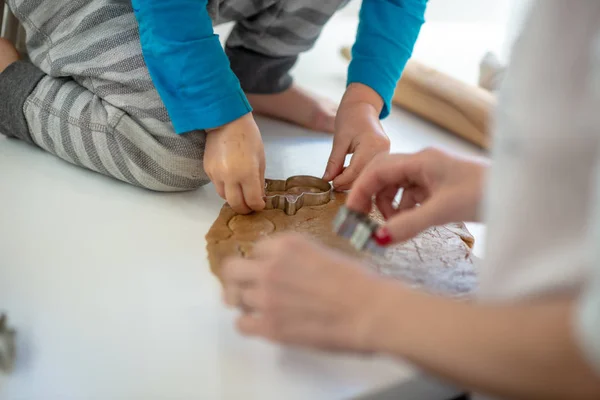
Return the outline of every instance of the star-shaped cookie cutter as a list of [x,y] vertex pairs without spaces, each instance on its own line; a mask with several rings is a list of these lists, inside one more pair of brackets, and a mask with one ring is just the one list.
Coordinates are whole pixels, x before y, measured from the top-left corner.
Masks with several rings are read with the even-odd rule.
[[293,215],[304,206],[317,206],[327,204],[331,199],[332,188],[331,184],[321,179],[311,176],[293,176],[285,180],[265,180],[265,200],[266,204],[265,209],[278,209],[282,210],[288,215]]

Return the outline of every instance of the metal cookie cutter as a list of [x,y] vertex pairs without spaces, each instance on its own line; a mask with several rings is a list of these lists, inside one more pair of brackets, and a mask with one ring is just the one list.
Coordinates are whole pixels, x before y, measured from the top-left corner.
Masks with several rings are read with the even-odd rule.
[[348,239],[353,247],[358,251],[362,251],[366,250],[377,255],[382,255],[386,249],[378,245],[373,238],[373,236],[380,226],[377,222],[371,219],[368,215],[353,211],[342,205],[333,222],[333,231],[339,236]]
[[294,215],[298,210],[304,206],[315,206],[327,204],[330,201],[332,188],[331,184],[321,179],[310,176],[294,176],[284,180],[265,180],[265,189],[266,195],[265,200],[266,204],[265,209],[278,209],[282,210],[288,215]]
[[0,317],[0,371],[9,372],[11,371],[14,364],[15,358],[15,331],[9,328],[7,324],[7,318],[3,313]]

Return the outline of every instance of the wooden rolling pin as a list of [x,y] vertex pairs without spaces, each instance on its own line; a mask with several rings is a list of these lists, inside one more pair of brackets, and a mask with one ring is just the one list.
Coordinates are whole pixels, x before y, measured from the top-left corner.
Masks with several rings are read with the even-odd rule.
[[[474,85],[470,85],[441,72],[428,67],[411,59],[407,64],[401,79],[398,84],[393,99],[393,103],[427,120],[484,149],[488,149],[491,141],[489,128],[493,110],[496,104],[496,99],[494,95],[487,91]],[[348,60],[352,57],[349,48],[343,48],[342,55]]]

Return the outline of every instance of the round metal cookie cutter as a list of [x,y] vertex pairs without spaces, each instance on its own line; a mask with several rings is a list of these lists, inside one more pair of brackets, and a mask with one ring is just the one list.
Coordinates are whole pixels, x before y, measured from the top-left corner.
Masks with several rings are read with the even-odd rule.
[[317,206],[326,204],[330,201],[331,197],[332,188],[331,184],[319,178],[301,175],[291,177],[286,180],[265,180],[265,200],[266,204],[265,209],[279,209],[283,211],[288,215],[294,215],[298,210],[304,206]]

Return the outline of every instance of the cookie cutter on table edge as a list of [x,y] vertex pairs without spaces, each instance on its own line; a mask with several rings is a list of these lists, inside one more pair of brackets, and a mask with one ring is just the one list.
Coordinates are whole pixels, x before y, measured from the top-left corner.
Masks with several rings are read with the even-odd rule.
[[[265,193],[267,194],[264,199],[266,204],[265,209],[279,209],[283,211],[288,215],[293,215],[304,206],[317,206],[327,204],[331,199],[332,188],[331,184],[319,178],[311,176],[300,175],[298,176],[293,176],[285,180],[277,180],[265,179]],[[294,189],[302,190],[303,189],[315,190],[313,191],[300,191],[299,193],[287,192]],[[280,194],[269,195],[270,192],[284,192]]]

